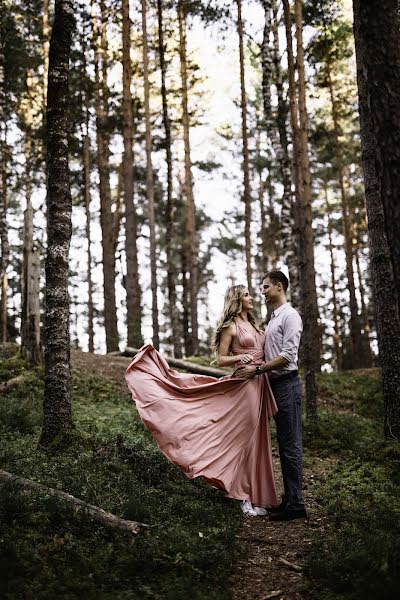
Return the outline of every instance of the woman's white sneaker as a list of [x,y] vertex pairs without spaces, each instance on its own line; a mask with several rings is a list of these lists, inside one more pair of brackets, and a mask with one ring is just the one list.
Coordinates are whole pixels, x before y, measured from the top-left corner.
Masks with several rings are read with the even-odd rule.
[[268,512],[265,508],[257,506],[252,506],[253,510],[256,512],[257,516],[266,516]]
[[250,501],[248,500],[243,500],[245,501],[240,501],[240,507],[242,511],[246,516],[250,516],[253,517],[258,516],[258,513],[254,509]]

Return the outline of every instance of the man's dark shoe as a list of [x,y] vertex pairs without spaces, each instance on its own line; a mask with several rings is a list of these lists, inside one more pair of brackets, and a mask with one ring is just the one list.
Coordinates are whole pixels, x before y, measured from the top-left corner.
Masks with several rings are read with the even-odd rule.
[[287,500],[283,499],[282,499],[281,503],[277,506],[276,507],[268,508],[268,514],[274,514],[281,513],[286,508],[287,504]]
[[294,509],[288,508],[290,507],[285,507],[282,511],[270,514],[269,519],[271,521],[288,521],[297,519],[308,518],[308,516],[305,508]]

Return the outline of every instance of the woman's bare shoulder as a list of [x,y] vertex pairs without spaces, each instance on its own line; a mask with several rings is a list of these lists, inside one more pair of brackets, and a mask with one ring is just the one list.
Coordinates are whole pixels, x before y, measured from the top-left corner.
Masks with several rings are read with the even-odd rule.
[[223,335],[227,335],[232,336],[232,337],[236,335],[236,325],[234,321],[232,321],[229,325],[223,328],[221,334]]

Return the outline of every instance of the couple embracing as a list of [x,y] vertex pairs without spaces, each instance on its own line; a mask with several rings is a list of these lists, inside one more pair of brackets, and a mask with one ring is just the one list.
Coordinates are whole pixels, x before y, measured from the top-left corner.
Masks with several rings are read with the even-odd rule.
[[[226,496],[239,501],[242,512],[251,517],[268,515],[270,520],[290,520],[306,517],[302,488],[301,389],[301,381],[297,370],[298,350],[302,329],[300,314],[286,300],[288,280],[282,271],[271,271],[263,276],[262,287],[263,294],[272,313],[265,332],[259,328],[252,312],[253,300],[245,286],[241,285],[232,286],[226,291],[223,311],[216,328],[212,344],[218,366],[232,368],[233,373],[219,379],[202,375],[183,374],[170,369],[165,359],[150,345],[143,346],[127,369],[126,380],[142,420],[154,437],[161,451],[190,478],[201,476],[207,482],[223,491]],[[280,505],[276,494],[269,425],[271,416],[275,419],[284,490]]]

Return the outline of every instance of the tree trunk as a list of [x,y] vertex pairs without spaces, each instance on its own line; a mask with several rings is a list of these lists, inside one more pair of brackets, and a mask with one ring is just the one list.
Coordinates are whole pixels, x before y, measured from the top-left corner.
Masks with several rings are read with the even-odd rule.
[[[92,12],[93,43],[94,55],[96,127],[97,139],[97,154],[100,185],[100,218],[102,234],[104,291],[104,319],[107,351],[118,350],[119,339],[117,323],[116,306],[115,281],[116,276],[115,267],[115,254],[114,250],[112,205],[110,185],[109,164],[109,137],[107,128],[108,110],[107,61],[106,16],[104,0],[100,1],[102,22],[101,31],[101,49],[99,42],[95,0],[91,0]],[[102,57],[102,80],[100,83],[100,49]]]
[[[279,58],[279,40],[274,30],[274,48],[270,49],[270,34],[273,27],[277,29],[277,25],[272,26],[274,16],[272,10],[273,0],[263,0],[262,2],[265,13],[265,21],[262,48],[262,82],[264,117],[265,126],[277,161],[283,189],[281,216],[280,238],[282,242],[283,251],[282,262],[287,265],[291,278],[297,271],[293,215],[292,177],[287,147],[286,120],[286,114],[283,121],[279,114],[281,135],[279,134],[271,103],[271,89],[273,81],[273,69],[275,69],[275,83],[279,96],[278,112],[282,110],[284,105]],[[289,290],[292,292],[292,285]],[[295,297],[295,293],[290,295]]]
[[149,527],[149,525],[134,521],[122,519],[108,512],[103,509],[78,499],[70,494],[38,483],[28,479],[0,470],[0,481],[8,483],[25,490],[32,490],[43,493],[46,497],[51,496],[61,499],[70,503],[76,511],[81,510],[85,511],[92,519],[100,523],[104,526],[134,535],[138,533],[140,529]]
[[299,252],[301,303],[301,309],[304,326],[304,330],[302,338],[302,354],[305,376],[307,418],[314,421],[317,415],[316,398],[316,383],[315,376],[319,361],[319,339],[318,312],[315,283],[315,276],[313,246],[312,213],[311,207],[312,195],[308,153],[308,132],[305,99],[304,61],[302,42],[302,4],[300,0],[295,0],[296,38],[297,44],[298,84],[298,100],[296,96],[292,43],[290,10],[288,0],[283,0],[285,16],[285,26],[287,42],[288,58],[289,89],[294,152],[294,162],[296,178],[297,227],[299,239]]
[[[200,365],[192,362],[174,358],[164,355],[165,360],[168,362],[169,366],[190,372],[196,374],[206,375],[218,378],[223,377],[233,370],[216,368]],[[111,353],[111,355],[120,356],[134,356],[141,350],[134,348],[126,347],[126,349],[122,352]]]
[[400,441],[400,320],[399,309],[400,259],[399,255],[400,223],[399,213],[400,181],[400,44],[397,0],[372,1],[367,3],[354,0],[353,6],[362,149],[362,157],[364,174],[372,277],[375,305],[375,318],[382,371],[385,412],[384,428],[386,438]]
[[356,230],[354,244],[354,253],[356,265],[358,281],[359,283],[358,287],[361,301],[361,312],[363,332],[362,337],[363,365],[367,368],[371,368],[373,363],[373,357],[370,342],[370,330],[368,308],[365,298],[366,298],[366,293],[363,281],[363,275],[361,269],[359,253],[359,245],[360,241],[357,228]]
[[49,24],[49,0],[43,0],[42,28],[43,40],[43,68],[44,72],[43,77],[43,97],[44,115],[46,110],[47,90],[48,73],[49,61],[49,37],[50,33]]
[[333,230],[331,216],[331,209],[328,197],[328,188],[325,184],[325,196],[327,213],[328,225],[329,252],[330,258],[331,285],[333,310],[332,312],[334,327],[334,344],[336,368],[340,372],[343,368],[343,363],[342,346],[338,310],[338,306],[336,286],[337,279],[336,274],[335,250],[333,242]]
[[172,178],[173,174],[172,159],[172,153],[171,126],[168,109],[168,101],[166,85],[166,69],[163,26],[163,13],[162,0],[157,0],[158,22],[158,46],[160,62],[161,78],[161,90],[163,110],[163,121],[165,133],[165,141],[167,172],[167,201],[166,246],[167,268],[167,279],[169,314],[174,355],[177,359],[182,357],[182,351],[180,337],[180,330],[177,305],[177,298],[175,282],[176,272],[176,268],[174,258],[173,245],[174,220],[173,185]]
[[3,24],[0,22],[0,243],[1,249],[0,268],[1,301],[0,308],[0,320],[1,340],[4,345],[7,341],[7,318],[8,314],[7,309],[7,298],[8,280],[7,271],[9,259],[9,248],[7,222],[7,179],[8,159],[7,136],[6,101],[5,76],[5,45]]
[[127,345],[141,346],[143,342],[141,330],[142,317],[141,296],[139,276],[137,241],[138,233],[138,226],[134,196],[134,166],[133,143],[133,118],[131,85],[132,75],[132,70],[130,54],[131,46],[131,24],[129,12],[129,0],[122,0],[122,38],[123,88],[123,139],[124,143],[123,166],[123,179],[125,214],[125,233],[126,277],[125,281],[127,312]]
[[237,27],[239,39],[239,56],[240,76],[241,98],[241,104],[243,157],[242,167],[243,171],[243,199],[245,210],[245,251],[246,265],[247,283],[250,294],[253,294],[252,273],[251,246],[251,220],[252,216],[250,180],[247,120],[247,99],[245,83],[244,51],[243,42],[242,0],[236,0],[238,13],[237,20]]
[[45,361],[44,420],[40,443],[47,446],[72,426],[70,394],[70,354],[68,282],[69,250],[72,230],[71,221],[72,202],[69,181],[68,152],[68,134],[70,126],[68,115],[68,86],[69,64],[73,32],[75,24],[73,0],[55,0],[55,15],[50,44],[47,107],[46,121],[47,125],[47,237],[46,276],[46,313],[45,317],[46,339]]
[[148,206],[148,213],[150,236],[150,267],[151,275],[152,309],[153,346],[159,350],[159,330],[157,293],[158,289],[157,280],[157,263],[156,246],[155,223],[154,194],[154,181],[152,161],[152,147],[150,105],[149,72],[148,62],[147,29],[146,0],[141,0],[142,14],[143,65],[144,91],[145,123],[146,129],[146,190]]
[[86,223],[87,257],[87,275],[88,297],[87,303],[88,307],[88,344],[89,352],[94,352],[94,317],[93,294],[92,267],[91,236],[91,217],[90,204],[91,200],[90,185],[90,145],[89,122],[89,115],[88,96],[86,91],[85,96],[86,109],[85,121],[85,131],[83,139],[83,157],[84,183],[84,200]]
[[184,142],[185,190],[186,212],[185,232],[186,258],[189,277],[190,315],[191,335],[192,341],[191,345],[193,354],[198,354],[198,308],[197,304],[198,288],[198,245],[196,241],[195,205],[193,195],[193,189],[191,169],[190,138],[189,134],[190,130],[188,103],[188,85],[187,62],[186,37],[186,19],[185,6],[183,0],[178,0],[179,42],[180,66],[182,89],[182,118]]
[[328,66],[328,81],[331,105],[331,111],[334,128],[334,135],[336,166],[341,196],[342,214],[344,245],[346,261],[346,270],[350,303],[350,329],[353,367],[358,368],[365,366],[360,361],[362,357],[360,352],[361,346],[361,332],[357,300],[355,290],[353,263],[353,251],[350,209],[346,192],[345,185],[344,171],[342,149],[340,142],[340,126],[336,100],[330,71]]
[[288,149],[288,135],[287,126],[288,104],[285,98],[282,73],[280,62],[278,10],[276,0],[272,0],[273,19],[272,23],[273,41],[273,50],[272,55],[274,70],[274,81],[276,88],[278,106],[276,119],[282,153],[280,166],[284,193],[282,199],[282,206],[280,222],[281,226],[280,233],[282,241],[283,253],[282,262],[287,265],[290,277],[289,297],[292,304],[296,308],[300,307],[300,289],[298,255],[295,219],[295,198],[292,189],[292,182],[293,178],[291,162]]
[[33,211],[30,197],[27,201],[27,207],[24,214],[24,234],[23,257],[21,289],[22,300],[21,315],[21,353],[25,360],[30,364],[35,364],[40,362],[42,358],[40,339],[40,307],[39,303],[40,279],[40,259],[39,252],[33,248]]

